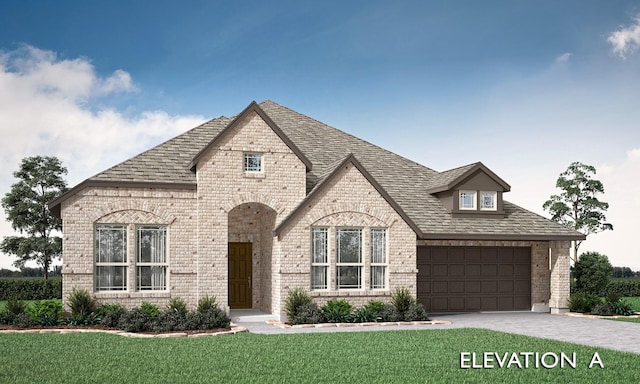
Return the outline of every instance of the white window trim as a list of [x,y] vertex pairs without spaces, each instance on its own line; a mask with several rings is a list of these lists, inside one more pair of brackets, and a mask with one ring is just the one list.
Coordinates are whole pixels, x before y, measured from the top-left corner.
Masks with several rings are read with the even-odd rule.
[[[94,226],[94,290],[97,292],[128,292],[130,287],[129,282],[129,270],[128,239],[128,227],[124,224],[98,224]],[[124,259],[122,262],[106,262],[98,260],[98,255],[100,251],[98,245],[97,236],[99,228],[109,228],[113,230],[121,230],[124,234],[124,245],[123,243]],[[124,282],[123,289],[101,289],[98,285],[98,267],[124,267]]]
[[[336,229],[336,290],[363,290],[364,270],[363,243],[363,228],[343,227]],[[360,254],[360,261],[357,263],[350,262],[348,263],[340,263],[340,246],[339,233],[342,231],[358,231],[360,235],[360,244],[359,248]],[[358,286],[356,287],[340,287],[340,275],[339,273],[340,267],[359,267]]]
[[[372,290],[387,290],[389,286],[388,277],[389,279],[388,266],[388,230],[385,228],[371,228],[369,232],[370,232],[370,240],[371,245],[370,250],[370,259],[369,278],[370,282],[369,287]],[[384,262],[374,262],[374,238],[373,233],[379,231],[384,232],[384,245],[383,249],[384,255]],[[373,267],[382,267],[384,271],[384,279],[382,287],[374,287],[373,280]]]
[[[497,211],[497,192],[493,191],[480,191],[480,210],[485,211]],[[493,207],[488,208],[483,206],[483,195],[492,195],[493,199]]]
[[[243,155],[243,165],[242,163],[243,171],[247,174],[263,174],[264,172],[264,157],[263,153],[259,152],[244,152]],[[259,170],[252,169],[248,169],[247,166],[247,159],[251,156],[257,156],[259,159],[260,163]]]
[[[324,291],[328,290],[330,285],[329,276],[329,269],[330,265],[329,258],[329,228],[325,227],[311,227],[311,266],[310,285],[311,290],[316,291]],[[325,251],[325,262],[315,262],[315,252],[316,252],[314,235],[315,231],[324,231],[325,235],[325,245],[324,243]],[[326,285],[324,288],[320,287],[315,287],[313,279],[313,267],[325,267],[325,281]]]
[[[135,228],[136,249],[135,270],[136,275],[135,282],[136,290],[142,292],[165,292],[169,290],[169,241],[168,226],[164,225],[152,225],[137,225]],[[140,246],[140,231],[147,229],[164,229],[164,262],[141,262],[140,259],[141,255]],[[155,289],[141,288],[140,274],[139,269],[141,267],[165,267],[164,285],[164,289]]]
[[[477,195],[478,197],[477,191],[465,190],[461,190],[459,191],[458,202],[458,206],[459,210],[477,210]],[[462,202],[462,198],[463,194],[471,194],[473,197],[472,202],[473,200],[473,206],[471,207],[463,207]]]

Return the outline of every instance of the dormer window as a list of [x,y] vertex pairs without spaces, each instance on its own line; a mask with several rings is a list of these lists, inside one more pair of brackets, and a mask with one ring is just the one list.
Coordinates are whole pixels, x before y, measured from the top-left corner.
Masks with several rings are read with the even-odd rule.
[[459,209],[462,210],[476,210],[476,191],[460,191],[459,194]]
[[263,172],[262,163],[262,153],[244,153],[244,172]]
[[480,192],[480,209],[483,210],[493,211],[497,210],[497,192],[489,192],[484,191]]

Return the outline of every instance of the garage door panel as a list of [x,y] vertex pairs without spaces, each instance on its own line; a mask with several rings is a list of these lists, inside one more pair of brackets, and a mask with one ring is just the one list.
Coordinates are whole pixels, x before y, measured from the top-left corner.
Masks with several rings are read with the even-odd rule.
[[519,310],[530,309],[531,273],[531,248],[505,247],[441,247],[418,247],[418,300],[431,312]]

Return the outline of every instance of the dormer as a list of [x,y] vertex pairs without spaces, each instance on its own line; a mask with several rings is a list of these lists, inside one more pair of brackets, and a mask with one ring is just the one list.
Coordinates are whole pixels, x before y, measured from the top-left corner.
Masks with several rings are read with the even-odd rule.
[[446,209],[455,217],[504,217],[503,198],[503,193],[510,191],[510,186],[503,180],[481,163],[475,163],[440,173],[434,181],[434,186],[426,191],[440,199]]

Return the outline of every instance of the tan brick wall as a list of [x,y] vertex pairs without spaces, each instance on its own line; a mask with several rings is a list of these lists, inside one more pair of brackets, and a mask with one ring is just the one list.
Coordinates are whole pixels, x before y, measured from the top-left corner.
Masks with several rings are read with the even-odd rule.
[[570,255],[571,243],[568,241],[552,241],[550,244],[551,266],[550,280],[551,290],[550,306],[552,313],[564,312],[568,311],[568,300],[570,293]]
[[[357,169],[349,163],[330,184],[305,207],[304,211],[291,222],[280,235],[278,244],[279,260],[276,270],[280,272],[278,283],[281,287],[275,291],[273,306],[274,313],[283,313],[283,303],[289,289],[300,288],[310,290],[311,242],[311,227],[316,226],[329,227],[329,290],[310,291],[314,300],[321,305],[331,298],[347,298],[352,305],[360,306],[373,299],[387,301],[395,287],[405,286],[416,296],[416,235],[411,229]],[[363,288],[359,290],[336,290],[336,252],[335,237],[336,227],[357,227],[363,229]],[[387,228],[389,285],[385,290],[369,290],[370,278],[370,235],[369,229],[373,227],[377,228],[382,227]]]

